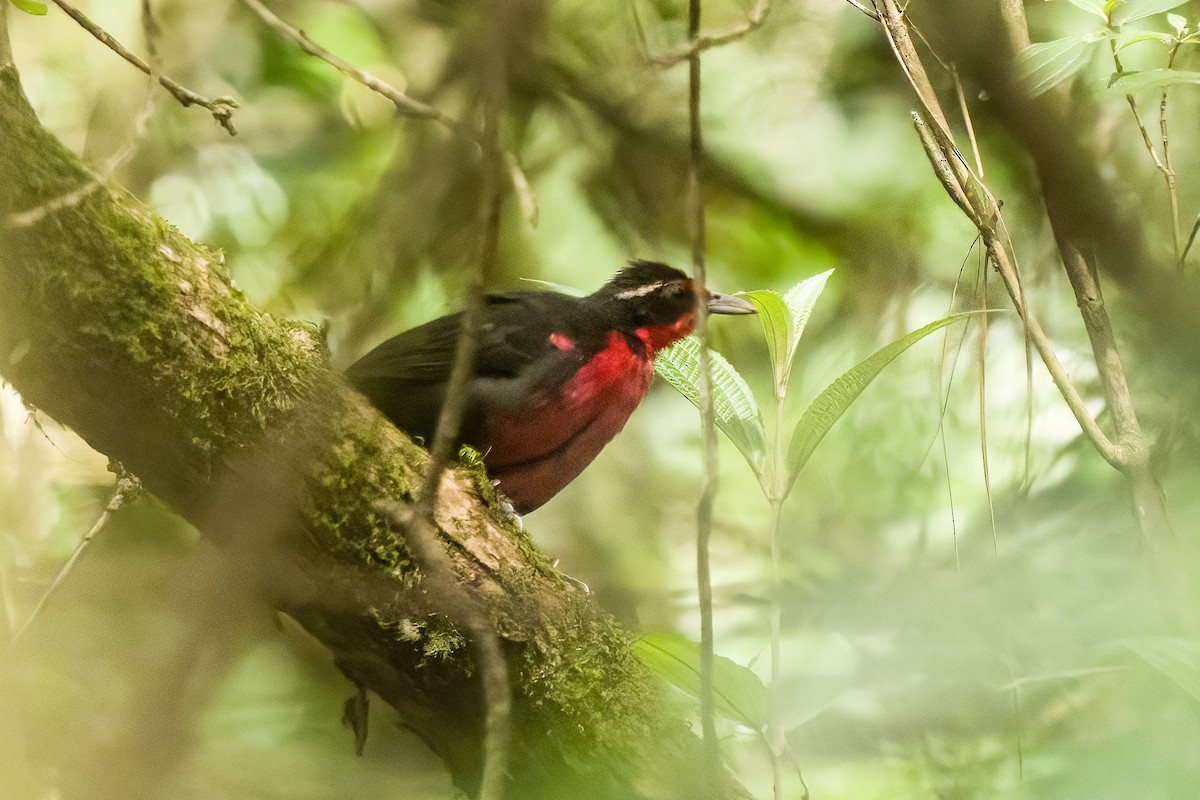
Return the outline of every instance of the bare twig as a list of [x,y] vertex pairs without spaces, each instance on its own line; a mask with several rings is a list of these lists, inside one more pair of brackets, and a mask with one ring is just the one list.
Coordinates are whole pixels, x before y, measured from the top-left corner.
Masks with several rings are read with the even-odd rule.
[[876,21],[879,21],[879,17],[878,12],[868,8],[862,4],[859,0],[846,0],[849,4],[870,18]]
[[[314,42],[307,33],[291,25],[270,10],[259,0],[240,0],[268,26],[284,38],[296,44],[305,52],[324,61],[353,80],[387,99],[402,116],[432,120],[454,133],[471,139],[484,149],[500,146],[469,124],[433,106],[415,99],[396,87],[365,71]],[[535,228],[537,224],[538,214],[537,204],[528,180],[514,154],[505,152],[502,157],[508,165],[510,180],[526,217]],[[484,157],[495,158],[495,153]]]
[[[1167,185],[1172,217],[1172,232],[1178,269],[1182,270],[1184,257],[1179,212],[1179,199],[1175,173],[1172,165],[1170,153],[1169,131],[1167,119],[1167,91],[1165,86],[1161,93],[1159,109],[1159,124],[1163,157],[1163,175]],[[1172,69],[1182,42],[1175,41],[1168,55],[1167,68]]]
[[8,2],[0,3],[0,67],[13,65],[13,60],[7,22]]
[[690,60],[704,51],[740,40],[756,30],[763,24],[770,7],[769,0],[757,0],[749,13],[745,22],[725,31],[710,34],[690,33],[687,45],[668,54],[651,58],[651,62],[660,67],[671,67]]
[[[1159,107],[1159,129],[1162,147],[1161,156],[1142,118],[1135,99],[1132,94],[1126,93],[1125,98],[1129,106],[1145,147],[1156,169],[1162,174],[1167,190],[1170,204],[1174,253],[1177,264],[1182,266],[1182,236],[1179,217],[1179,199],[1176,184],[1176,176],[1171,166],[1169,150],[1169,136],[1166,114],[1167,97],[1165,88],[1162,92]],[[1115,40],[1110,39],[1110,48],[1117,75],[1125,72],[1118,53]],[[1177,41],[1169,53],[1167,69],[1171,68],[1180,45]]]
[[698,504],[697,519],[697,580],[700,617],[700,715],[706,767],[710,772],[709,786],[715,786],[720,763],[720,750],[715,727],[713,671],[714,650],[713,605],[709,543],[712,531],[714,502],[718,487],[718,460],[710,358],[708,347],[708,319],[706,297],[706,222],[700,175],[704,152],[700,109],[701,87],[700,54],[703,48],[695,46],[700,38],[700,0],[689,0],[688,31],[692,47],[687,57],[689,64],[689,116],[688,216],[691,228],[693,268],[697,287],[697,334],[700,340],[700,409],[704,448],[705,482]]
[[116,511],[140,493],[141,488],[137,479],[121,470],[116,481],[113,493],[104,510],[76,547],[72,554],[34,606],[23,624],[16,631],[10,640],[7,647],[9,651],[15,649],[23,635],[30,627],[51,597],[74,568],[87,547]]
[[472,138],[478,138],[475,132],[466,124],[434,107],[413,98],[394,86],[361,69],[317,44],[303,31],[294,27],[279,17],[258,0],[242,0],[243,4],[255,13],[268,26],[284,38],[296,44],[307,53],[326,62],[353,80],[380,94],[391,102],[401,115],[433,120],[456,132],[468,134]]
[[977,139],[975,133],[971,116],[960,77],[956,68],[952,68],[951,70],[962,117],[965,124],[975,163],[977,177],[981,180],[984,178],[984,169]]
[[[196,105],[206,108],[217,122],[232,135],[236,135],[236,130],[231,122],[233,113],[238,107],[238,103],[234,98],[227,96],[208,98],[193,91],[165,75],[158,75],[158,82],[185,107]],[[81,12],[63,0],[53,0],[54,3],[97,39],[135,67],[148,75],[154,75],[149,65]]]
[[949,136],[939,102],[912,45],[900,10],[894,0],[880,0],[882,22],[890,43],[923,106],[922,111],[913,117],[935,173],[950,195],[979,230],[993,264],[999,273],[1014,304],[1026,325],[1029,338],[1082,429],[1105,460],[1115,467],[1119,462],[1115,446],[1099,427],[1054,351],[1046,335],[1025,301],[1018,274],[1005,244],[999,235],[995,223],[1000,217],[999,205],[986,187],[974,176]]
[[1198,214],[1180,257],[1180,265],[1181,267],[1192,247],[1200,230],[1200,216]]
[[[507,664],[498,634],[476,600],[460,585],[436,532],[435,517],[441,481],[459,433],[478,344],[478,325],[484,305],[483,286],[495,269],[499,248],[500,180],[501,169],[499,139],[500,114],[505,100],[504,41],[489,42],[482,81],[484,110],[482,174],[480,203],[482,228],[455,351],[455,358],[430,450],[430,459],[410,514],[406,515],[407,541],[412,548],[425,575],[423,583],[456,621],[466,627],[477,654],[486,710],[483,767],[479,795],[480,800],[501,800],[504,794],[511,732],[511,693]],[[494,30],[503,32],[507,30],[503,2],[497,8]],[[243,0],[252,7],[261,5],[255,0]]]

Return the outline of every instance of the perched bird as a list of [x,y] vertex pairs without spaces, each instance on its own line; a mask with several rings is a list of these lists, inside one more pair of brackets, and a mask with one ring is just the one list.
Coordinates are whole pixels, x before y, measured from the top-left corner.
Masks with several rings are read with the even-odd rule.
[[[488,295],[480,319],[474,370],[468,386],[460,441],[481,451],[487,472],[520,515],[536,509],[560,491],[584,469],[624,425],[649,388],[656,353],[694,331],[697,304],[696,285],[685,273],[658,262],[634,261],[591,295],[579,298],[547,291],[515,291]],[[398,429],[431,442],[446,390],[462,320],[460,313],[438,318],[383,342],[347,369],[347,377]],[[741,298],[709,293],[705,302],[710,314],[752,314],[756,308]]]

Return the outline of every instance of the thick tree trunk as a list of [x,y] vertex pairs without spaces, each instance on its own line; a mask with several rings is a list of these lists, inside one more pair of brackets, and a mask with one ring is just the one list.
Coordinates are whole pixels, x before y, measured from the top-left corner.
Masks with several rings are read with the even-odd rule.
[[[213,540],[270,604],[293,617],[332,650],[345,674],[389,703],[446,760],[458,785],[471,790],[478,778],[483,707],[470,650],[463,636],[429,599],[396,524],[378,508],[381,499],[409,503],[427,454],[388,424],[331,371],[319,333],[309,325],[274,318],[252,309],[228,278],[221,255],[191,242],[125,192],[98,179],[40,126],[21,91],[16,69],[0,67],[0,371],[28,400],[136,474],[144,485]],[[631,654],[629,637],[585,595],[563,581],[524,533],[505,521],[480,470],[460,466],[446,474],[436,522],[461,584],[486,608],[507,652],[515,702],[510,797],[711,797],[710,788],[699,786],[701,751],[676,702]],[[732,783],[715,794],[741,796]]]

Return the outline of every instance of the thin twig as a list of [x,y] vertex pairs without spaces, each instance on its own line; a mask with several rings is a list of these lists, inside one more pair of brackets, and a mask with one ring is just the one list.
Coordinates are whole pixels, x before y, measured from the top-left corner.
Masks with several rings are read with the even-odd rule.
[[[499,248],[500,202],[499,122],[505,96],[503,40],[490,43],[487,62],[482,78],[484,111],[482,173],[480,202],[482,229],[455,351],[454,363],[431,445],[429,461],[410,514],[405,515],[399,507],[392,507],[408,531],[406,539],[426,576],[422,583],[437,597],[450,615],[467,629],[478,657],[486,711],[483,767],[479,795],[480,800],[501,800],[504,794],[511,729],[512,700],[506,659],[497,633],[486,613],[460,583],[436,533],[435,515],[441,481],[458,438],[478,344],[478,327],[484,304],[483,286],[495,269]],[[495,31],[509,31],[506,24],[495,24]],[[253,7],[258,0],[242,0]]]
[[7,18],[8,2],[0,3],[0,67],[4,67],[11,66],[14,62],[8,30]]
[[983,238],[990,258],[1001,276],[1012,301],[1027,328],[1027,334],[1041,357],[1053,381],[1083,430],[1103,458],[1115,467],[1120,468],[1121,460],[1116,446],[1099,427],[1070,378],[1033,313],[1027,306],[1020,280],[1004,242],[999,237],[994,222],[1000,218],[999,204],[984,184],[973,175],[952,141],[939,102],[913,46],[900,10],[894,0],[880,0],[882,25],[894,52],[923,106],[922,111],[914,114],[914,119],[934,171],[952,198],[975,224]]
[[849,4],[870,18],[876,21],[879,21],[879,16],[878,12],[868,8],[857,0],[846,0]]
[[[1160,155],[1143,121],[1136,101],[1132,94],[1126,93],[1125,98],[1130,108],[1144,145],[1155,167],[1162,175],[1166,185],[1171,208],[1173,245],[1177,264],[1182,264],[1182,239],[1179,220],[1179,200],[1176,185],[1176,177],[1170,164],[1169,147],[1169,138],[1166,120],[1166,92],[1164,88],[1161,98],[1159,126],[1163,151]],[[1119,76],[1125,72],[1117,50],[1115,39],[1110,39],[1109,44],[1116,72]],[[1177,42],[1169,54],[1168,70],[1173,63],[1179,45]]]
[[[703,437],[705,479],[697,510],[697,580],[700,617],[700,714],[706,768],[709,772],[708,786],[715,787],[720,763],[720,750],[716,732],[713,676],[714,642],[710,547],[715,498],[718,488],[718,457],[712,387],[711,365],[708,346],[708,313],[704,298],[706,294],[706,223],[700,176],[704,152],[700,113],[701,81],[700,47],[693,46],[689,54],[689,90],[688,113],[689,122],[688,213],[691,228],[693,269],[697,288],[697,334],[700,340],[700,412]],[[689,0],[688,31],[690,41],[694,46],[700,39],[700,0]]]
[[72,554],[34,606],[25,621],[10,639],[7,648],[10,652],[16,648],[22,637],[37,618],[51,597],[74,568],[85,550],[94,538],[107,523],[113,514],[140,492],[140,485],[135,477],[121,471],[118,476],[113,492],[104,510],[76,547]]
[[[240,0],[268,26],[284,38],[296,44],[305,52],[324,61],[353,80],[387,99],[402,116],[432,120],[456,134],[468,137],[484,149],[498,145],[467,123],[433,106],[415,99],[396,87],[363,70],[314,42],[307,33],[291,25],[269,9],[259,0]],[[500,156],[508,163],[510,180],[526,217],[535,228],[538,218],[537,204],[529,182],[514,154],[506,152]],[[493,154],[485,157],[497,157]]]
[[984,169],[977,139],[975,133],[971,116],[957,68],[953,67],[950,70],[953,78],[961,113],[967,132],[975,162],[977,176],[981,181],[984,177]]
[[1198,233],[1200,233],[1200,215],[1197,215],[1189,236],[1180,258],[1180,267],[1184,263],[1196,239]]
[[400,114],[411,117],[431,119],[458,133],[465,133],[474,138],[478,138],[476,133],[466,124],[434,107],[413,98],[394,86],[361,69],[317,44],[303,31],[287,23],[258,0],[242,0],[243,4],[251,10],[268,26],[284,38],[296,44],[307,53],[326,62],[353,80],[380,94],[391,102]]
[[[1161,93],[1159,111],[1159,122],[1164,168],[1163,173],[1167,186],[1171,209],[1173,239],[1178,268],[1182,271],[1184,255],[1180,225],[1179,208],[1179,199],[1175,173],[1171,162],[1167,113],[1167,89],[1164,87]],[[1180,40],[1176,41],[1168,54],[1167,69],[1172,69],[1181,44]]]
[[[227,96],[209,98],[197,93],[165,75],[158,75],[158,82],[185,107],[196,105],[206,108],[217,122],[232,135],[236,135],[236,130],[231,122],[233,113],[239,106],[234,98]],[[62,0],[52,0],[55,4],[98,40],[131,64],[148,75],[154,75],[151,67],[143,60],[129,50],[80,11]]]
[[689,39],[687,45],[670,53],[650,59],[653,64],[665,68],[671,67],[690,60],[704,51],[740,40],[761,27],[767,15],[770,5],[769,0],[757,0],[749,13],[746,21],[723,32],[708,34],[702,34],[697,31],[693,33],[689,32]]

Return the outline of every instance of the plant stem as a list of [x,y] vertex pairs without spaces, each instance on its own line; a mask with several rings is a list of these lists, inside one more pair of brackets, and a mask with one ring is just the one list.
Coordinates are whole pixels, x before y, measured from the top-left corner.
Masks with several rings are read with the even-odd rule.
[[[700,406],[704,453],[705,480],[697,511],[697,581],[700,618],[700,715],[706,767],[709,771],[709,790],[715,792],[720,768],[720,753],[716,730],[713,676],[714,642],[710,547],[715,498],[718,488],[718,458],[708,339],[708,317],[706,305],[699,301],[697,308],[697,334],[700,340]],[[691,226],[693,270],[701,299],[705,294],[706,221],[699,172],[704,155],[700,110],[701,80],[700,47],[693,47],[689,55],[689,99],[688,104],[689,132],[688,209]],[[689,0],[688,34],[690,43],[698,42],[700,27],[700,0]]]
[[785,388],[777,385],[775,397],[775,421],[773,434],[771,492],[768,498],[771,508],[770,550],[771,566],[771,588],[769,605],[770,665],[769,688],[769,706],[766,741],[770,750],[774,800],[783,800],[782,775],[779,756],[783,751],[785,743],[780,714],[782,582],[780,523],[785,493],[783,489],[786,470],[783,433]]
[[0,67],[12,65],[14,63],[12,54],[7,22],[8,2],[4,2],[0,4]]

